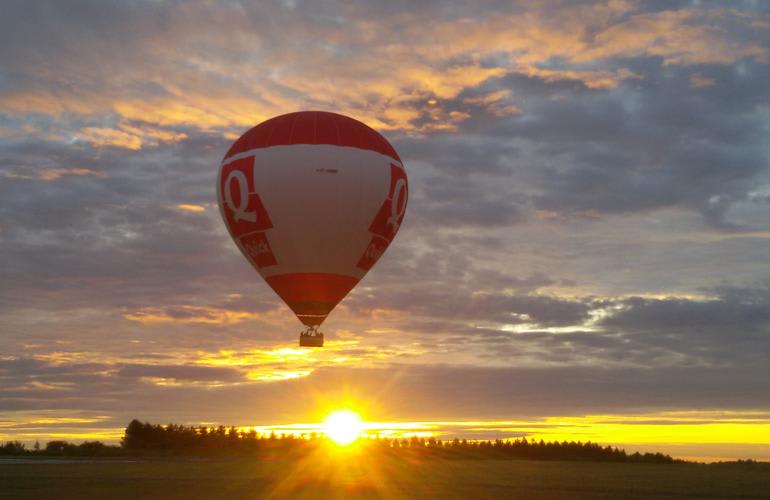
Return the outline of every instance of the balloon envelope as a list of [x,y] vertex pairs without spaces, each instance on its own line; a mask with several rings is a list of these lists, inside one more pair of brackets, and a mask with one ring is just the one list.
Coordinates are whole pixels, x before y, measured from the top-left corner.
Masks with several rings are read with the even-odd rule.
[[226,154],[219,170],[217,188],[220,211],[230,234],[244,256],[306,326],[318,326],[374,265],[392,241],[402,222],[407,205],[408,183],[404,167],[397,153],[384,137],[363,123],[339,114],[316,111],[305,111],[283,115],[267,120],[248,131],[235,142]]

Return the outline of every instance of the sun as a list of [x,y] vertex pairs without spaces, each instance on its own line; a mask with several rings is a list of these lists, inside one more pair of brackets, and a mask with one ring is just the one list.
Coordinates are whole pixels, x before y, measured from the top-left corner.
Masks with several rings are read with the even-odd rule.
[[335,411],[328,415],[323,424],[323,431],[329,438],[337,444],[344,446],[349,444],[356,440],[360,435],[364,428],[363,421],[357,413],[347,409]]

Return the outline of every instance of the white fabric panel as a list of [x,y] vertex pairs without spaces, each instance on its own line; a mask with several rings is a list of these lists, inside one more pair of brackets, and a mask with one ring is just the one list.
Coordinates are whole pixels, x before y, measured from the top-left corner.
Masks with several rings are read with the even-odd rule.
[[254,174],[255,188],[273,224],[265,233],[278,264],[259,269],[263,277],[292,273],[331,273],[361,278],[367,272],[355,266],[367,248],[372,236],[368,229],[379,209],[388,196],[391,181],[390,164],[402,167],[399,162],[388,156],[369,150],[331,145],[298,144],[255,149],[225,160],[223,166],[237,158],[254,157]]

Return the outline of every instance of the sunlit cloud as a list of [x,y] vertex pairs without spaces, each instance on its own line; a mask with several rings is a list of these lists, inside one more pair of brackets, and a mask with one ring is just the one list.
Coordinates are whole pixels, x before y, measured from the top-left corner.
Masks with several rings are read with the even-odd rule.
[[[30,445],[35,441],[40,441],[42,445],[49,440],[61,439],[68,440],[101,440],[109,442],[116,442],[122,435],[123,428],[115,425],[111,416],[102,414],[92,414],[80,411],[60,410],[55,412],[43,410],[37,411],[0,412],[0,441],[9,440],[21,440]],[[68,416],[59,416],[63,414]]]
[[110,128],[101,128],[87,127],[79,131],[77,138],[93,144],[97,146],[110,146],[136,150],[140,149],[142,145],[141,139],[137,136],[124,131]]
[[207,208],[201,205],[191,204],[179,204],[175,207],[181,211],[197,213],[205,211]]
[[278,381],[294,379],[309,376],[312,372],[312,370],[268,370],[252,370],[247,373],[247,378],[251,380],[264,382],[269,381]]
[[36,391],[70,391],[76,389],[77,384],[73,382],[60,382],[50,381],[46,382],[37,380],[33,380],[25,384],[20,387],[21,390],[30,389]]
[[75,138],[92,144],[98,147],[106,146],[137,150],[145,146],[153,146],[162,143],[174,143],[186,138],[188,134],[161,130],[153,127],[139,127],[121,123],[115,128],[106,128],[86,127],[77,132]]
[[582,82],[585,86],[591,89],[610,89],[618,86],[621,82],[630,78],[640,78],[640,76],[626,69],[611,71],[571,70],[558,70],[547,68],[533,66],[524,68],[520,72],[529,76],[540,78],[547,82],[555,82],[561,80],[573,80]]
[[66,176],[91,176],[103,178],[107,176],[105,172],[89,168],[79,167],[73,167],[69,168],[46,168],[34,170],[31,174],[26,174],[4,171],[4,177],[19,179],[36,179],[46,181],[54,181]]
[[74,417],[58,417],[38,418],[23,422],[18,422],[14,425],[40,425],[63,424],[79,424],[92,423],[107,420],[111,417],[105,416],[97,416],[92,418]]
[[[740,24],[749,25],[753,22],[732,10],[690,8],[674,11],[667,11],[631,16],[626,20],[613,25],[594,36],[591,44],[575,54],[575,60],[581,62],[610,57],[629,57],[641,55],[650,55],[663,57],[665,64],[678,64],[731,63],[745,57],[754,57],[762,61],[768,60],[768,48],[759,43],[746,43],[736,39],[732,39],[723,31],[715,27],[713,23],[727,18]],[[753,26],[762,30],[761,25],[755,24]]]
[[262,314],[248,311],[235,311],[226,309],[202,306],[181,305],[174,307],[147,307],[122,315],[125,319],[145,324],[177,323],[182,324],[233,324],[245,321],[261,319]]
[[[511,90],[504,89],[492,92],[481,96],[464,98],[463,102],[467,104],[478,105],[482,106],[489,112],[495,116],[502,117],[519,113],[522,110],[510,102]],[[434,99],[434,104],[437,102]]]
[[265,382],[287,380],[309,376],[316,370],[324,367],[345,366],[367,366],[400,358],[417,355],[418,351],[411,345],[396,347],[381,347],[373,345],[362,345],[360,340],[346,340],[326,340],[323,350],[314,350],[303,348],[281,346],[263,349],[253,349],[242,351],[224,350],[214,353],[199,352],[196,364],[203,366],[216,366],[237,367],[244,371],[249,380]]
[[46,362],[54,366],[57,366],[82,362],[89,360],[94,360],[92,353],[81,351],[48,351],[50,352],[35,354],[33,357],[34,359]]
[[130,120],[142,121],[160,126],[169,127],[190,125],[203,130],[208,130],[226,127],[252,125],[271,116],[264,113],[264,108],[253,102],[247,102],[236,97],[226,100],[204,95],[186,94],[152,102],[138,101],[134,102],[122,101],[114,104],[114,111],[125,119]]
[[212,366],[245,366],[260,365],[266,363],[281,363],[303,361],[314,361],[316,356],[311,350],[288,347],[280,347],[269,349],[256,349],[244,352],[239,352],[228,350],[224,350],[210,354],[202,353],[197,363]]
[[[174,21],[164,32],[140,41],[131,49],[146,56],[122,66],[119,81],[108,72],[99,73],[103,90],[89,87],[87,95],[74,87],[54,95],[40,87],[0,96],[4,108],[17,114],[34,112],[56,116],[71,112],[86,117],[117,114],[123,120],[114,126],[85,126],[75,133],[78,139],[94,144],[135,150],[150,145],[179,141],[188,135],[168,128],[186,126],[228,134],[286,110],[306,107],[332,107],[354,115],[378,129],[425,133],[454,130],[469,116],[462,110],[433,115],[427,123],[419,119],[423,113],[418,104],[425,96],[452,101],[463,92],[510,73],[519,73],[550,81],[573,80],[595,89],[611,88],[630,78],[642,78],[629,69],[601,67],[611,58],[658,56],[667,64],[732,63],[744,57],[767,61],[768,49],[758,41],[768,25],[767,16],[747,17],[726,9],[693,8],[640,14],[636,2],[611,2],[607,4],[560,6],[558,16],[547,7],[524,14],[502,13],[448,20],[386,15],[377,23],[358,18],[357,9],[342,9],[341,14],[359,28],[340,33],[317,21],[288,21],[315,39],[325,41],[312,50],[264,45],[250,31],[238,9],[223,9],[214,17],[203,3],[186,7],[184,19],[206,19],[214,24],[204,29],[210,58],[186,51],[176,51],[160,41],[165,37],[181,37],[181,44],[189,35],[185,27]],[[165,78],[151,78],[156,92],[140,97],[115,91],[128,82],[143,82],[155,71],[167,72],[169,67],[179,69]],[[746,41],[714,27],[717,21],[728,21],[758,32]],[[489,108],[499,117],[520,112],[515,102]],[[44,77],[61,81],[77,78],[65,69],[55,77],[49,73]],[[231,68],[231,57],[245,61],[234,74]],[[219,22],[229,27],[218,33]],[[79,61],[80,72],[88,63]]]
[[46,428],[42,428],[39,430],[30,429],[25,431],[9,433],[7,434],[0,432],[0,441],[9,440],[18,440],[29,443],[36,441],[44,442],[54,440],[61,440],[78,442],[98,440],[104,442],[109,442],[113,443],[118,442],[123,435],[125,427],[116,427],[109,429],[63,429],[62,432],[56,432]]

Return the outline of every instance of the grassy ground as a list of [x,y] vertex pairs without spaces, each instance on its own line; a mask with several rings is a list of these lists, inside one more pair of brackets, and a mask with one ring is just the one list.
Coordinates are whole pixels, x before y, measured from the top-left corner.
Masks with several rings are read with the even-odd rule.
[[770,465],[706,465],[684,464],[667,465],[496,460],[430,460],[378,459],[350,456],[312,460],[284,461],[280,460],[204,461],[193,462],[173,461],[62,463],[0,463],[0,497],[25,499],[48,498],[66,499],[109,498],[227,499],[232,498],[436,498],[611,499],[634,498],[770,498]]

